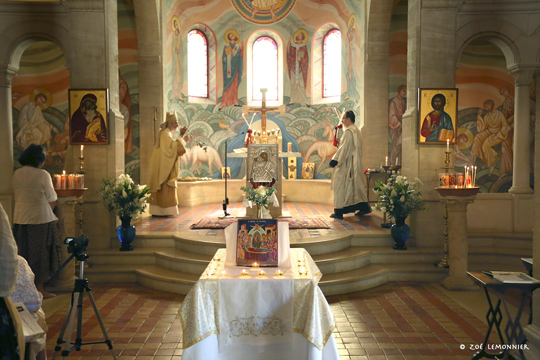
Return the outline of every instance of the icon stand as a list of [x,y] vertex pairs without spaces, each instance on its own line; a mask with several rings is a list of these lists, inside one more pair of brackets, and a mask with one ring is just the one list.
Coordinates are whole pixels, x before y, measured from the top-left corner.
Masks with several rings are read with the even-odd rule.
[[[56,359],[57,354],[62,348],[63,344],[64,348],[60,355],[65,359],[73,351],[80,351],[82,345],[89,345],[105,343],[110,351],[113,359],[116,360],[112,344],[108,336],[100,315],[90,288],[87,279],[83,277],[84,273],[84,261],[78,257],[80,264],[80,271],[79,278],[75,280],[75,284],[72,296],[71,305],[67,313],[57,341],[52,360]],[[86,342],[82,342],[82,324],[83,296],[85,292],[88,294],[93,309],[105,339],[104,341]],[[76,312],[77,318],[76,337],[75,342],[70,341],[73,332],[73,328]],[[66,262],[63,267],[74,257],[72,256]],[[67,327],[67,335],[64,339]],[[85,260],[88,256],[84,254]]]

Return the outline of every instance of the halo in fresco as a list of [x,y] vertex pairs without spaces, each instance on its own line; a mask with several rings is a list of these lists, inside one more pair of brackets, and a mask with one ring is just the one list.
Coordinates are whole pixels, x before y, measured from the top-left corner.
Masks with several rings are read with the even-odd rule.
[[465,127],[459,127],[457,133],[459,138],[459,135],[464,134],[467,136],[468,141],[458,146],[460,150],[464,150],[469,148],[472,144],[474,139],[474,136],[471,130]]
[[258,24],[270,24],[278,22],[286,16],[292,9],[296,1],[297,0],[231,0],[231,2],[239,14],[248,21]]
[[180,22],[177,16],[176,15],[172,17],[171,23],[172,31],[174,32],[176,29],[174,25],[175,21],[177,22],[179,30],[180,28]]
[[53,97],[49,90],[45,88],[35,88],[29,95],[29,99],[31,103],[35,100],[35,96],[41,93],[45,95],[47,97],[47,101],[44,103],[40,105],[41,110],[45,110],[46,109],[52,104],[53,98]]
[[308,38],[308,34],[306,30],[304,29],[299,29],[294,33],[293,40],[301,33],[304,35],[304,39],[302,41],[304,44],[307,43]]
[[357,15],[353,14],[349,17],[348,24],[348,28],[352,27],[351,26],[351,24],[354,29],[356,26],[356,16]]
[[238,42],[240,40],[240,36],[238,32],[237,31],[233,29],[230,29],[225,32],[224,38],[227,44],[230,41],[228,37],[229,37],[229,34],[234,34],[237,39]]

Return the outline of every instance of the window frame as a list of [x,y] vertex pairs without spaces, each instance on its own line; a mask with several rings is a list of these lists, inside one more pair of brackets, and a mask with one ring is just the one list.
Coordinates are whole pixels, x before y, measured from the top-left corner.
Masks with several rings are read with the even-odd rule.
[[[322,45],[323,46],[322,51],[322,76],[321,87],[322,99],[333,99],[340,98],[341,94],[325,96],[325,48],[326,42],[329,36],[333,33],[339,33],[339,35],[341,42],[340,52],[341,56],[339,61],[340,71],[340,75],[342,72],[343,47],[342,40],[342,34],[340,30],[336,28],[332,28],[326,32],[323,38]],[[340,77],[340,89],[342,82]]]
[[[212,29],[204,23],[195,23],[189,28],[188,35],[192,30],[197,30],[204,34],[207,44],[207,75],[208,97],[206,98],[197,97],[188,95],[188,103],[211,105],[217,105],[218,101],[217,90],[217,44],[216,37]],[[187,34],[186,36],[186,44],[187,42]]]
[[339,30],[342,35],[342,32],[337,24],[332,22],[327,22],[319,26],[312,37],[312,60],[310,64],[311,68],[311,104],[314,105],[336,103],[340,103],[343,92],[343,36],[342,39],[341,64],[341,91],[339,96],[327,97],[322,97],[324,84],[323,81],[323,42],[326,34],[333,30]]
[[[188,57],[187,55],[188,63],[187,69],[188,75],[188,98],[209,99],[210,94],[209,93],[210,88],[209,81],[209,51],[208,40],[205,34],[199,29],[191,29],[187,35],[187,49]],[[203,39],[205,44],[206,50],[206,96],[202,96],[192,95],[189,92],[189,54],[189,38],[191,33],[196,33],[200,35]]]

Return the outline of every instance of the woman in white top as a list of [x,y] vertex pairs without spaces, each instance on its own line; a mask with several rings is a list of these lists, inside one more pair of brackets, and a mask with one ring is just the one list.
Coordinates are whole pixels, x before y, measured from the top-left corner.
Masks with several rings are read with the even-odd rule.
[[19,156],[19,161],[22,167],[15,171],[13,178],[13,183],[15,203],[13,234],[17,243],[19,255],[25,258],[35,275],[35,283],[38,290],[47,298],[55,296],[44,289],[43,285],[56,270],[59,266],[61,257],[60,250],[60,234],[58,228],[58,219],[53,212],[56,203],[57,197],[53,187],[51,176],[44,170],[40,169],[44,162],[45,155],[41,146],[32,144]]

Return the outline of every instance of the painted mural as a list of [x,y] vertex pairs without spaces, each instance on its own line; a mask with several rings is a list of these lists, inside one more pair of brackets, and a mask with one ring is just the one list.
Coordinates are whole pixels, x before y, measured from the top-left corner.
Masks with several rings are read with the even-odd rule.
[[44,148],[46,158],[43,168],[52,173],[61,173],[66,167],[66,162],[70,163],[69,154],[68,104],[67,91],[69,84],[69,72],[65,65],[65,58],[61,49],[54,42],[42,41],[31,45],[26,49],[21,57],[18,74],[12,79],[13,136],[15,168],[21,167],[17,160],[22,152],[32,143],[40,145]]
[[284,18],[292,9],[296,1],[297,0],[231,0],[231,3],[236,11],[245,19],[257,24],[272,24]]
[[408,0],[401,0],[394,8],[392,12],[390,29],[389,44],[389,99],[388,122],[389,132],[388,155],[390,164],[402,164],[402,117],[406,110],[407,106],[407,23]]
[[125,172],[131,175],[136,182],[140,182],[140,148],[139,103],[139,87],[138,78],[139,74],[137,52],[137,41],[135,15],[132,1],[126,0],[120,0],[118,3],[118,10],[119,82],[119,103],[120,111],[124,117],[125,164]]
[[[21,58],[19,71],[12,81],[13,131],[15,168],[19,167],[17,160],[24,149],[33,142],[44,147],[46,158],[44,168],[52,174],[59,174],[64,170],[73,172],[77,170],[79,160],[71,158],[69,138],[68,90],[70,86],[69,72],[65,65],[65,57],[59,46],[52,42],[42,41],[30,45],[24,52]],[[120,0],[118,4],[119,38],[119,85],[120,111],[124,115],[125,159],[125,171],[139,181],[139,158],[138,81],[137,46],[134,10],[130,0]]]
[[[455,146],[456,166],[456,171],[461,171],[464,166],[477,166],[477,178],[476,182],[481,188],[480,192],[507,192],[512,185],[513,159],[514,107],[514,80],[512,76],[506,69],[506,60],[501,50],[495,45],[490,42],[482,40],[475,40],[468,45],[463,52],[461,60],[461,65],[456,72],[456,84],[460,91],[459,102],[457,142]],[[531,110],[531,154],[533,154],[534,134],[534,106]]]
[[[284,41],[283,60],[278,69],[283,73],[283,103],[288,104],[286,114],[268,113],[268,129],[280,129],[282,136],[282,150],[287,151],[287,144],[291,142],[292,150],[302,154],[297,163],[297,178],[301,178],[302,162],[315,163],[315,178],[331,178],[331,172],[328,164],[336,149],[334,145],[334,127],[340,122],[339,114],[345,110],[359,111],[358,76],[355,72],[360,35],[356,20],[360,13],[359,4],[355,1],[346,1],[347,6],[338,9],[343,37],[343,73],[341,102],[337,103],[315,105],[311,104],[311,78],[313,51],[322,51],[320,47],[312,49],[313,36],[319,27],[331,21],[335,21],[335,16],[329,17],[329,11],[334,6],[310,0],[276,1],[275,14],[277,19],[273,20],[270,8],[263,8],[263,12],[256,13],[253,19],[267,19],[267,28],[277,33]],[[216,0],[205,2],[204,9],[195,9],[184,1],[166,0],[163,5],[166,10],[167,29],[172,29],[173,18],[179,19],[181,36],[185,44],[179,52],[186,56],[185,37],[195,24],[205,23],[216,35],[218,54],[217,62],[218,96],[216,104],[192,104],[187,101],[187,83],[183,81],[181,94],[173,93],[173,79],[177,66],[173,52],[174,44],[173,30],[164,31],[167,38],[165,66],[168,98],[167,111],[177,111],[180,126],[188,126],[188,132],[191,136],[186,155],[181,158],[180,177],[205,176],[216,178],[221,177],[220,169],[224,164],[225,153],[244,146],[248,126],[242,115],[241,105],[247,104],[247,88],[246,69],[248,63],[244,40],[261,28],[256,21],[251,21],[252,12],[245,10],[243,15],[230,3]],[[245,161],[228,157],[228,165],[232,178],[242,178],[245,174]],[[319,8],[320,12],[311,19],[303,17],[306,8]],[[288,6],[287,14],[279,18],[284,8],[278,6]],[[186,78],[188,71],[183,64],[182,78]],[[261,119],[259,113],[251,120],[255,123]],[[234,3],[241,4],[243,0],[230,0]],[[285,163],[284,174],[289,173]]]

